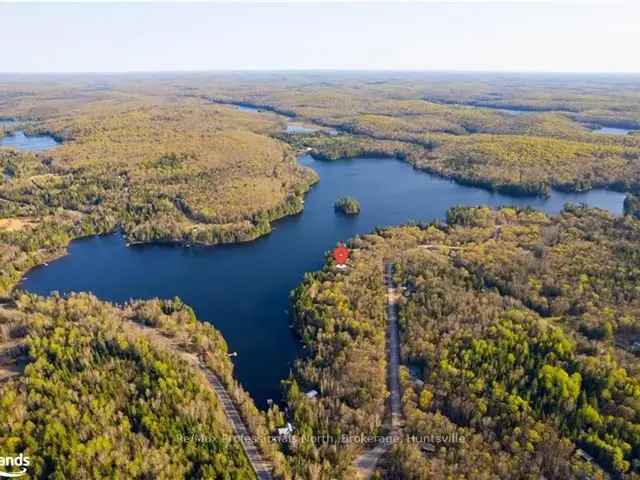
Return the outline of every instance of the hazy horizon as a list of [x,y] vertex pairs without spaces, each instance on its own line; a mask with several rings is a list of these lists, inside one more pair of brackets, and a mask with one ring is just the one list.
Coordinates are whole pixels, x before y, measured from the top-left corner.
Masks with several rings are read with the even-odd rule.
[[255,3],[172,3],[0,4],[0,16],[3,20],[0,40],[5,46],[0,73],[19,74],[98,74],[141,73],[306,71],[501,73],[640,74],[640,59],[629,52],[631,46],[640,44],[640,4],[626,3],[600,4],[588,3],[358,3],[303,3],[277,4]]
[[547,76],[574,76],[578,77],[595,76],[610,76],[631,77],[640,76],[640,71],[552,71],[518,70],[507,71],[488,70],[414,69],[334,69],[330,68],[322,69],[305,68],[261,69],[226,69],[193,70],[186,69],[166,70],[154,70],[70,71],[44,71],[40,72],[18,71],[0,71],[0,77],[15,76],[112,76],[130,75],[132,76],[182,74],[234,74],[305,73],[348,73],[381,74],[403,73],[414,74],[445,74],[477,76],[482,75],[501,75],[505,76],[516,75]]

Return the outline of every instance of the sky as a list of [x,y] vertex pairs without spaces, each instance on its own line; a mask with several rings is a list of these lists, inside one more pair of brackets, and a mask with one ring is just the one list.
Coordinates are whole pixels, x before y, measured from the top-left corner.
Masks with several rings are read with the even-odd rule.
[[627,2],[517,3],[349,3],[343,2],[325,3],[299,2],[285,4],[253,3],[105,3],[66,4],[0,3],[0,72],[102,72],[311,69],[584,72],[640,72],[640,1]]

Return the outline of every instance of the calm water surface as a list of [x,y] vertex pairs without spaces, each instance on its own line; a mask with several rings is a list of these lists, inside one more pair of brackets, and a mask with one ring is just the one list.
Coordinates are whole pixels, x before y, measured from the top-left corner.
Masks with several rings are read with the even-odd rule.
[[[321,130],[330,135],[336,135],[340,132],[333,128],[309,125],[293,122],[288,122],[285,131],[286,133],[297,134],[310,134]],[[257,114],[272,113],[271,111],[248,105],[233,104],[235,108],[240,111]],[[294,118],[281,113],[280,113],[277,115],[280,115],[290,119]]]
[[495,111],[511,115],[519,115],[536,114],[545,113],[545,112],[530,110],[523,110],[506,108],[490,107],[480,107],[483,108],[488,108]]
[[0,147],[8,147],[16,149],[35,152],[47,150],[55,147],[60,144],[52,137],[47,135],[31,136],[27,136],[21,131],[16,131],[14,135],[10,135],[6,136],[0,140]]
[[537,115],[550,113],[565,114],[572,114],[573,112],[567,110],[557,109],[558,110],[552,109],[537,110],[531,109],[532,110],[512,108],[492,107],[478,105],[477,107],[482,108],[486,108],[503,113],[511,115]]
[[555,110],[551,109],[547,110],[540,110],[521,108],[514,108],[502,107],[478,104],[446,102],[444,105],[456,106],[460,107],[473,109],[477,108],[482,109],[486,109],[510,115],[533,115],[547,113],[571,113],[563,110]]
[[[334,247],[338,241],[369,232],[376,226],[399,224],[412,220],[428,221],[443,217],[449,207],[457,205],[529,205],[553,213],[559,212],[566,202],[582,202],[618,213],[622,210],[623,194],[600,190],[582,194],[553,193],[549,199],[529,198],[513,198],[458,184],[417,171],[399,160],[372,158],[323,162],[304,156],[299,161],[319,172],[321,180],[306,196],[304,213],[275,222],[271,235],[247,244],[210,247],[139,246],[127,248],[120,234],[73,241],[69,249],[69,255],[44,267],[33,269],[21,284],[22,288],[37,293],[89,291],[106,300],[124,302],[131,298],[180,297],[194,308],[199,318],[210,322],[221,330],[231,349],[239,354],[234,360],[237,377],[261,407],[267,399],[279,397],[279,382],[288,375],[293,361],[302,352],[289,326],[288,294],[302,279],[305,272],[321,269],[325,253]],[[335,213],[333,207],[336,197],[353,194],[361,203],[362,211],[358,217],[346,217]]]
[[267,113],[269,112],[265,110],[260,108],[247,105],[233,104],[233,107],[240,111],[246,112],[249,113]]
[[301,124],[293,123],[287,123],[286,133],[300,133],[304,134],[316,132],[318,128],[307,127],[307,126]]
[[598,128],[593,130],[592,132],[598,134],[624,135],[628,134],[634,130],[612,127],[600,127]]

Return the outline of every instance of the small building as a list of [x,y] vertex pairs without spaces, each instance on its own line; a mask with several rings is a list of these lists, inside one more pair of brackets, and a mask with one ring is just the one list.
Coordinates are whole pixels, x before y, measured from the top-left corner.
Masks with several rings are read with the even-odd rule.
[[287,437],[293,433],[294,429],[291,423],[288,422],[285,427],[278,428],[277,430],[278,436],[283,437]]
[[311,399],[316,398],[319,394],[317,390],[314,389],[309,391],[306,394],[307,397]]
[[581,459],[587,462],[593,462],[593,457],[587,453],[583,450],[579,448],[576,451],[577,456]]
[[429,455],[427,454],[432,454],[436,452],[436,448],[433,444],[429,443],[423,443],[420,448],[423,453]]

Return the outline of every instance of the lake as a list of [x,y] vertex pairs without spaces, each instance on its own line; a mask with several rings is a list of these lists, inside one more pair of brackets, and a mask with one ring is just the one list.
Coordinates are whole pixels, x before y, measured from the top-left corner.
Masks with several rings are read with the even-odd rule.
[[548,113],[572,113],[564,110],[542,109],[540,110],[523,107],[519,108],[515,107],[502,107],[495,105],[487,105],[479,103],[460,103],[447,101],[429,100],[426,101],[432,101],[436,103],[440,103],[444,105],[475,109],[475,108],[486,109],[505,114],[512,115],[532,115]]
[[[271,234],[250,243],[209,247],[186,247],[153,245],[127,247],[121,234],[77,240],[71,243],[68,256],[32,270],[21,283],[21,288],[44,295],[56,290],[60,292],[89,291],[106,300],[124,302],[131,298],[180,297],[193,308],[200,319],[211,323],[222,332],[231,350],[239,353],[235,358],[236,376],[261,408],[268,398],[279,399],[279,381],[288,376],[292,363],[301,353],[299,343],[290,328],[288,294],[303,278],[305,272],[320,269],[324,262],[324,254],[336,246],[338,241],[369,232],[377,226],[401,224],[413,220],[428,221],[444,218],[447,208],[457,205],[528,205],[553,213],[558,213],[566,202],[583,202],[621,214],[624,194],[602,190],[578,194],[552,192],[550,198],[514,198],[455,183],[414,169],[408,164],[395,159],[367,158],[326,162],[303,156],[299,163],[317,170],[321,181],[306,195],[304,213],[277,221]],[[338,196],[352,195],[361,203],[362,211],[358,216],[348,217],[335,213],[333,205]]]
[[631,132],[635,130],[613,127],[598,127],[591,132],[593,133],[600,134],[623,135],[629,134]]
[[0,140],[0,147],[7,147],[27,151],[35,152],[47,150],[57,146],[60,144],[53,137],[46,135],[27,136],[23,131],[16,131],[14,135],[8,135],[1,139]]
[[489,107],[483,106],[480,108],[487,108],[499,112],[511,115],[520,115],[535,114],[546,113],[541,111],[531,110],[515,109],[509,108]]
[[[310,134],[315,132],[322,131],[329,135],[338,135],[339,131],[334,128],[317,125],[289,121],[286,126],[285,133],[294,134]],[[233,104],[234,108],[240,111],[248,113],[259,114],[270,113],[268,114],[275,113],[270,110],[246,104]],[[277,113],[280,115],[290,120],[295,117],[286,115],[282,113]]]
[[248,105],[238,104],[233,104],[233,107],[240,111],[242,111],[248,113],[264,113],[268,112],[267,110],[260,108]]
[[318,128],[309,127],[302,124],[296,123],[291,123],[291,122],[287,124],[286,133],[303,134],[307,134],[317,132]]

